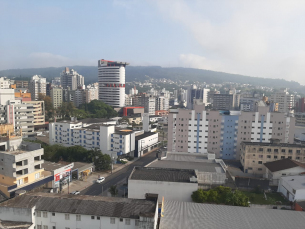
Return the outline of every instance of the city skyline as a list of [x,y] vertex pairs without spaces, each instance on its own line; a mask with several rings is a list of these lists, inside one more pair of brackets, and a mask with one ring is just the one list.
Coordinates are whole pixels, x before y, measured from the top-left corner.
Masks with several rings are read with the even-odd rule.
[[183,0],[175,1],[123,1],[119,0],[103,2],[99,1],[86,2],[82,1],[64,2],[58,1],[46,2],[32,1],[28,2],[16,1],[12,2],[0,0],[0,27],[4,32],[0,38],[0,70],[19,68],[57,67],[76,65],[83,65],[96,66],[96,61],[102,57],[111,60],[126,61],[135,66],[147,66],[156,65],[164,67],[190,67],[237,74],[269,78],[280,78],[297,81],[304,85],[305,81],[302,76],[305,72],[304,62],[305,56],[305,45],[302,40],[304,27],[299,21],[304,20],[305,3],[300,1],[280,1],[250,2],[233,1],[229,2],[187,1]]

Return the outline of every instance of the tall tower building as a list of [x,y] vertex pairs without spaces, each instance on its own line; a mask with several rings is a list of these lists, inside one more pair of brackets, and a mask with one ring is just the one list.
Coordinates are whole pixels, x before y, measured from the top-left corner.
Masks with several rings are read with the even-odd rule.
[[63,88],[64,89],[70,88],[70,90],[75,90],[80,87],[83,87],[84,83],[84,77],[76,72],[76,71],[72,69],[70,70],[67,66],[63,72],[62,72],[60,76],[61,76],[61,85]]
[[125,107],[125,66],[130,63],[124,62],[110,61],[102,59],[98,61],[98,72],[99,94],[99,100],[101,100],[107,104],[114,107]]
[[39,75],[34,75],[31,79],[29,85],[29,89],[31,94],[31,98],[33,101],[38,99],[38,95],[41,94],[46,95],[46,78],[44,78]]

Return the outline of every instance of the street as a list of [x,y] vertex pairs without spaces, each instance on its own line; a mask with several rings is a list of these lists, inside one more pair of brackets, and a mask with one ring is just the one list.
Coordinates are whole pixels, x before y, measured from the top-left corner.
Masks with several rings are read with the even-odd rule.
[[129,176],[135,165],[136,166],[144,166],[156,159],[156,150],[155,150],[151,152],[142,157],[133,163],[107,177],[106,178],[104,182],[100,184],[95,183],[89,187],[81,191],[80,195],[94,195],[92,196],[101,195],[107,195],[108,190],[110,186],[120,184],[126,184]]

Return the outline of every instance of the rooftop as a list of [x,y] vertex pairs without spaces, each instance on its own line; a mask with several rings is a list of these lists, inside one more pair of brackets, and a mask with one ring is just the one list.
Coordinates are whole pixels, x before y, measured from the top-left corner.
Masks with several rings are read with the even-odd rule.
[[164,206],[164,215],[161,219],[159,229],[186,229],[184,228],[193,229],[205,228],[212,229],[226,229],[230,228],[239,229],[276,229],[299,228],[304,228],[305,222],[305,215],[303,212],[276,210],[272,209],[254,208],[207,204],[195,203],[189,202],[167,201],[165,199]]
[[305,145],[297,144],[281,143],[270,143],[254,142],[243,142],[241,143],[247,145],[262,146],[279,147],[288,147],[301,148],[305,148]]
[[159,133],[153,132],[144,132],[144,133],[135,137],[136,142],[137,140],[141,140],[141,139],[154,135]]
[[0,228],[4,228],[6,229],[10,228],[15,229],[27,229],[31,227],[32,225],[32,223],[26,222],[10,221],[0,220]]
[[140,199],[134,199],[113,197],[95,196],[73,195],[64,195],[49,193],[34,193],[30,194],[25,194],[14,198],[0,204],[0,207],[25,208],[31,208],[36,206],[36,210],[42,211],[77,214],[101,216],[123,218],[131,218],[138,219],[142,214],[148,217],[154,217],[156,209],[156,203],[155,201]]
[[304,168],[305,170],[305,164],[299,162],[286,158],[287,159],[278,160],[270,162],[264,163],[265,166],[272,172],[280,171],[283,170],[292,168],[297,167],[299,166]]
[[106,122],[113,121],[113,120],[102,118],[85,118],[87,119],[82,119],[81,122],[89,124],[101,123]]
[[158,160],[149,165],[148,167],[163,168],[171,168],[182,169],[186,169],[191,170],[189,169],[197,170],[200,172],[208,172],[225,173],[221,166],[217,163],[207,162],[199,162],[183,161],[185,162],[178,161],[162,160]]
[[289,185],[292,189],[298,190],[303,189],[301,190],[305,190],[305,176],[300,175],[298,176],[287,176],[281,177],[285,183]]
[[134,132],[133,130],[128,129],[124,129],[116,128],[115,130],[115,134],[124,135],[128,135]]
[[177,182],[186,183],[190,183],[190,178],[195,177],[197,177],[195,171],[192,169],[182,169],[164,168],[144,167],[134,167],[134,169],[131,174],[130,177],[131,180],[139,180],[158,181]]
[[42,163],[42,168],[43,168],[47,171],[54,171],[54,170],[67,166],[64,164],[62,164],[49,161],[44,161],[43,165]]

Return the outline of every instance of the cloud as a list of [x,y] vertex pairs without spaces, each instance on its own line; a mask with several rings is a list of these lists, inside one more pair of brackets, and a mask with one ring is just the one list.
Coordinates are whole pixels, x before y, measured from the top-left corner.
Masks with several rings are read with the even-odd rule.
[[158,0],[156,5],[165,19],[178,23],[188,32],[189,32],[201,47],[195,54],[181,54],[179,58],[194,67],[262,77],[279,78],[284,78],[290,80],[294,80],[305,84],[305,78],[302,77],[305,73],[304,55],[305,47],[303,40],[305,26],[299,22],[305,21],[305,1],[218,1],[214,2],[208,1],[186,1],[181,0],[169,1]]

